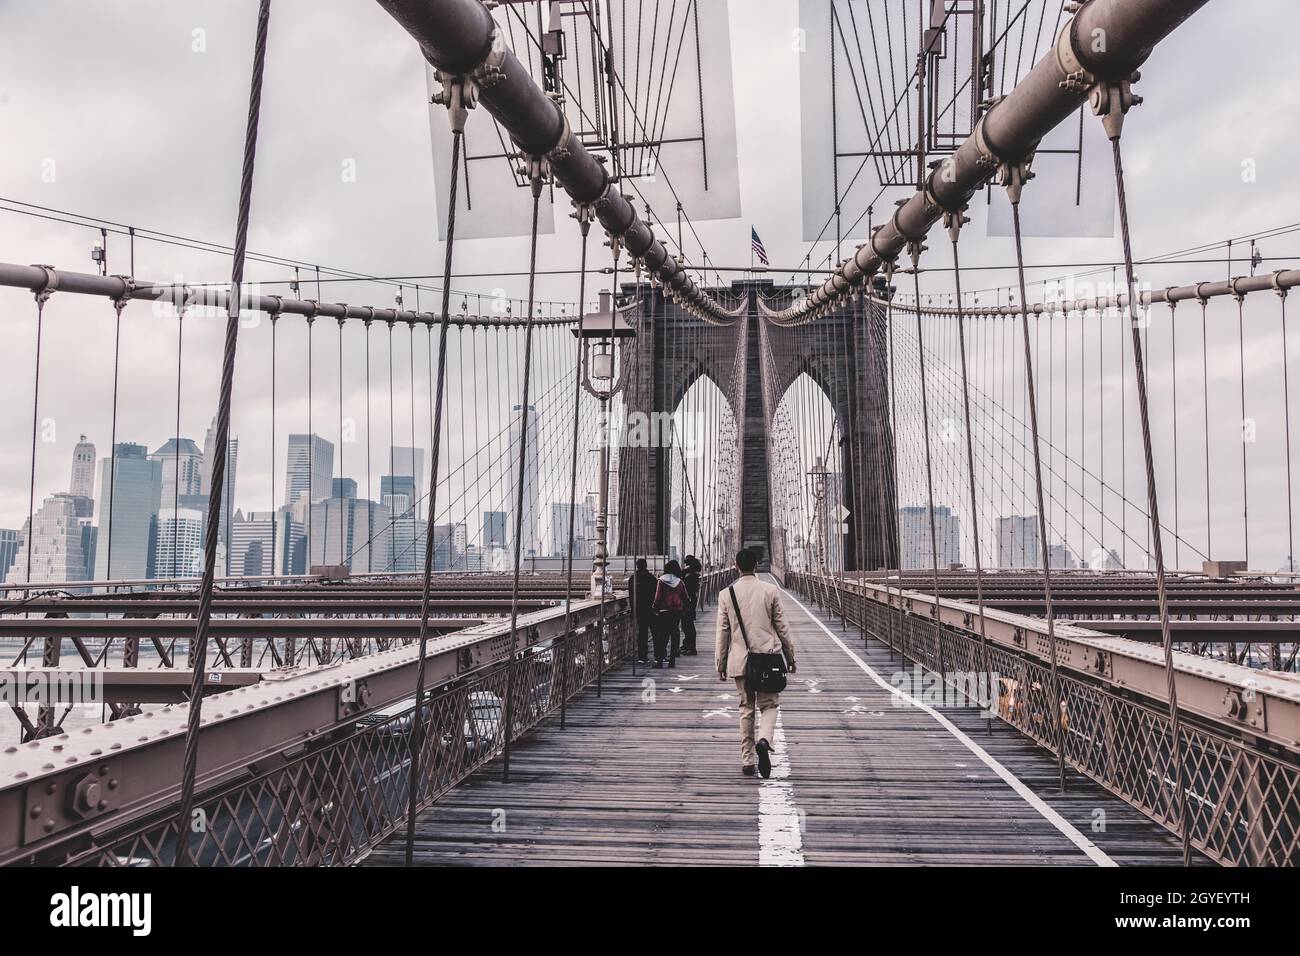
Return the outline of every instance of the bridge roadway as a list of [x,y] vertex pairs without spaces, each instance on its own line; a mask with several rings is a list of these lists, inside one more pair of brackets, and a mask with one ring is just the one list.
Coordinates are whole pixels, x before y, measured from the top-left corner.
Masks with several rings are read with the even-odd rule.
[[[863,650],[858,635],[784,592],[800,665],[784,695],[771,780],[740,775],[735,692],[712,673],[714,611],[710,607],[699,621],[700,656],[680,659],[674,671],[624,667],[606,677],[600,699],[591,690],[570,704],[566,731],[554,717],[514,746],[509,783],[502,783],[500,760],[490,763],[424,813],[416,824],[416,865],[1179,865],[1182,855],[1176,838],[1086,778],[1070,772],[1067,795],[1057,792],[1055,758],[995,718],[991,737],[978,708],[952,705],[920,708],[898,697],[889,686],[903,665],[874,640]],[[404,832],[374,850],[362,865],[402,865]]]

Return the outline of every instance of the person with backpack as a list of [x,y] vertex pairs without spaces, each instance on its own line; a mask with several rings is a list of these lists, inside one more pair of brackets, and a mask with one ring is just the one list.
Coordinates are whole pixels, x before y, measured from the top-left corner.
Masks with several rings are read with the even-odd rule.
[[655,620],[655,632],[654,636],[655,654],[654,668],[663,669],[666,659],[668,667],[675,668],[680,642],[679,626],[687,600],[687,589],[681,578],[682,569],[676,560],[670,560],[665,564],[664,571],[657,582],[653,605]]
[[654,617],[653,606],[657,585],[657,580],[654,574],[649,571],[646,559],[638,558],[635,563],[635,572],[627,578],[626,583],[636,629],[637,649],[637,663],[648,664],[650,635]]
[[[715,666],[719,681],[734,680],[739,697],[742,773],[751,777],[757,772],[766,779],[771,773],[771,742],[775,733],[780,691],[786,686],[786,674],[796,671],[794,651],[789,628],[785,620],[778,588],[756,578],[757,555],[749,549],[742,549],[736,556],[735,563],[740,578],[718,596]],[[755,710],[760,712],[756,743]]]
[[682,578],[687,590],[687,601],[681,618],[682,636],[681,652],[683,656],[697,656],[695,623],[699,600],[702,566],[694,555],[688,555],[683,560],[684,572]]

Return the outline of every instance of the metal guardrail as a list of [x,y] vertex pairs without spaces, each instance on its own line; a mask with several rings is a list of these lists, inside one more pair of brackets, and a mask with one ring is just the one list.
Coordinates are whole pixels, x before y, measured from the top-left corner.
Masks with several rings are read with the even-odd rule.
[[[273,689],[250,687],[217,697],[215,717],[205,717],[199,760],[205,768],[188,839],[191,860],[202,866],[352,865],[404,824],[409,787],[410,736],[417,710],[414,697],[398,698],[393,689],[407,685],[415,660],[409,648],[342,665],[298,670]],[[56,737],[9,749],[0,764],[0,857],[7,864],[134,866],[172,865],[179,838],[174,802],[175,749],[181,744],[184,707],[141,717],[152,732],[140,738],[124,723],[88,729],[85,742]],[[592,600],[575,607],[568,627],[562,607],[521,618],[520,649],[512,659],[503,625],[485,625],[430,644],[432,686],[418,710],[425,722],[417,802],[422,809],[499,754],[504,746],[507,687],[513,685],[511,740],[518,739],[635,652],[635,635],[623,597],[604,604]],[[701,603],[711,601],[733,572],[713,572],[702,580]],[[53,748],[76,762],[56,767]]]
[[[969,604],[943,600],[936,628],[934,597],[908,591],[888,595],[875,586],[814,575],[789,573],[785,581],[793,589],[828,608],[965,693],[956,678],[964,674],[997,675],[998,699],[979,703],[1055,755],[1063,737],[1066,762],[1167,829],[1180,832],[1168,706],[1159,696],[1116,679],[1126,656],[1142,667],[1152,651],[1144,646],[1098,634],[1095,641],[1079,628],[1065,627],[1067,643],[1099,648],[1106,657],[1101,672],[1070,656],[1072,647],[1057,648],[1061,700],[1056,707],[1048,698],[1050,664],[1045,649],[1029,637],[1045,627],[1041,621],[991,610],[986,617],[987,641],[982,641]],[[1294,866],[1300,861],[1300,744],[1288,734],[1287,704],[1295,704],[1294,680],[1263,674],[1252,694],[1247,669],[1225,664],[1207,670],[1207,661],[1179,654],[1179,677],[1223,683],[1226,713],[1217,717],[1190,706],[1180,723],[1191,845],[1222,865]],[[993,634],[1008,625],[1020,632],[1020,646],[1009,646]],[[1279,717],[1271,726],[1258,720],[1271,700]],[[1256,726],[1241,719],[1256,713]]]

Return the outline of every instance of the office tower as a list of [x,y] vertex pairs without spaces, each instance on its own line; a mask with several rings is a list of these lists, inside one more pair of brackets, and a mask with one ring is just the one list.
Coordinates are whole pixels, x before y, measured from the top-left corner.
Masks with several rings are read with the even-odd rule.
[[569,551],[569,524],[572,511],[574,531],[573,554],[575,558],[591,557],[590,550],[591,538],[588,534],[591,524],[589,512],[589,502],[583,501],[574,506],[564,502],[552,503],[550,514],[549,543],[549,555],[567,558]]
[[349,478],[333,478],[331,482],[332,491],[331,498],[357,498],[358,486],[356,480]]
[[391,446],[389,463],[391,474],[395,476],[404,476],[410,478],[414,489],[412,499],[418,513],[423,513],[423,498],[427,493],[423,476],[423,449],[398,446]]
[[172,438],[150,455],[150,459],[159,462],[162,467],[162,482],[159,508],[174,508],[183,506],[182,498],[192,502],[194,497],[204,494],[204,454],[192,440],[187,438],[176,439]]
[[301,499],[306,499],[307,504],[313,504],[331,498],[333,487],[333,469],[334,447],[332,443],[314,434],[290,434],[288,438],[288,450],[286,462],[285,504],[297,505]]
[[425,528],[419,517],[416,505],[416,485],[414,477],[405,475],[382,475],[381,480],[381,492],[380,503],[387,508],[392,520],[389,538],[391,551],[388,564],[390,570],[401,573],[409,573],[423,568],[425,548]]
[[481,545],[484,550],[497,548],[504,549],[506,544],[507,536],[507,516],[505,511],[484,511],[483,516],[483,536]]
[[86,436],[82,434],[74,450],[69,491],[71,495],[89,498],[93,498],[94,492],[94,473],[96,454],[96,449],[94,444],[87,441]]
[[[467,527],[463,522],[434,525],[434,546],[433,571],[466,570],[467,540]],[[421,569],[422,571],[423,554],[421,554]]]
[[22,532],[14,529],[0,529],[0,581],[4,580],[9,570],[13,565],[18,552],[19,541],[22,536]]
[[[927,506],[906,506],[899,509],[902,569],[929,569],[936,567],[932,542],[929,511]],[[939,550],[938,568],[942,570],[960,563],[960,520],[948,506],[935,506],[934,538]]]
[[[196,577],[202,575],[204,564],[203,544],[205,531],[205,516],[202,511],[186,508],[176,509],[165,503],[158,511],[156,536],[154,546],[154,576],[160,578]],[[225,563],[219,560],[219,566]]]
[[94,576],[95,580],[134,580],[152,577],[158,513],[160,507],[162,464],[149,459],[145,446],[132,443],[118,443],[114,456],[101,460],[99,483],[99,530]]
[[237,512],[231,530],[230,562],[233,575],[254,577],[305,573],[304,563],[306,543],[303,525],[295,520],[287,509],[272,512]]
[[1049,566],[1054,569],[1074,569],[1078,567],[1076,560],[1066,544],[1049,544],[1048,549]]
[[1039,531],[1037,515],[1002,517],[998,519],[998,568],[1041,568],[1041,559],[1039,549]]
[[[46,498],[34,515],[30,532],[26,522],[17,537],[14,560],[5,579],[9,584],[49,584],[88,580],[94,565],[96,530],[90,522],[91,497],[59,493]],[[31,573],[28,575],[28,533],[31,537]]]
[[[529,405],[527,409],[527,453],[525,457],[521,535],[522,544],[520,552],[522,557],[536,556],[540,550],[540,541],[538,535],[538,483],[539,437],[537,427],[537,414],[535,406]],[[520,405],[513,405],[509,439],[509,468],[511,477],[509,505],[509,531],[511,543],[518,516],[514,512],[519,495],[517,462],[520,451],[522,418]]]
[[379,573],[388,571],[392,550],[390,538],[392,531],[391,514],[386,506],[367,500],[354,498],[334,498],[316,502],[311,506],[308,544],[309,566],[326,565],[346,565],[355,573]]

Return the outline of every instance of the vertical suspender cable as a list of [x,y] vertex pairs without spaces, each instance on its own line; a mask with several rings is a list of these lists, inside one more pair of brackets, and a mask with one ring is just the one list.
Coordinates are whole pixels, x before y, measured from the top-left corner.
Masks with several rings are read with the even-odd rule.
[[984,676],[989,682],[988,699],[979,703],[986,708],[986,731],[991,734],[991,715],[993,704],[992,671],[986,629],[982,563],[980,549],[979,520],[970,403],[970,397],[958,242],[959,230],[965,219],[961,212],[949,215],[949,231],[952,243],[958,340],[963,396],[963,405],[969,492],[971,503],[972,538],[976,577],[976,594]]
[[573,398],[574,403],[572,437],[567,549],[567,572],[565,594],[565,636],[563,645],[566,649],[561,662],[560,724],[562,730],[567,728],[567,680],[568,666],[571,656],[567,650],[572,626],[571,612],[574,564],[574,540],[577,497],[576,493],[578,462],[579,422],[582,388],[582,360],[585,343],[583,336],[583,316],[588,237],[590,226],[590,216],[587,207],[580,207],[577,213],[581,235],[576,347]]
[[1056,728],[1058,782],[1061,792],[1065,792],[1065,730],[1062,718],[1062,704],[1059,687],[1057,651],[1046,516],[1044,499],[1038,415],[1029,327],[1019,206],[1021,188],[1023,184],[1023,167],[1010,167],[1010,192],[1020,295],[1019,299],[1026,382],[1026,394],[1031,430],[1039,538],[1039,556],[1043,571],[1043,588],[1050,661],[1050,677],[1048,726]]
[[230,410],[240,316],[246,242],[251,204],[252,186],[271,0],[261,0],[257,26],[241,182],[217,420],[217,429],[205,539],[204,567],[196,631],[196,651],[194,655],[179,806],[176,819],[177,837],[175,864],[183,867],[190,863],[190,820],[197,769],[198,745],[208,632],[210,626],[217,550],[230,420]]
[[[425,727],[423,696],[424,692],[434,550],[434,530],[444,392],[451,272],[454,243],[460,156],[466,113],[461,101],[462,85],[458,79],[449,85],[447,106],[453,134],[440,324],[436,393],[430,467],[428,505],[416,675],[415,708],[410,739],[410,763],[405,850],[405,866],[412,867],[415,823],[419,792],[420,759]],[[369,424],[368,420],[368,451],[369,455]]]
[[1176,802],[1185,867],[1191,864],[1191,853],[1185,770],[1169,617],[1169,607],[1150,428],[1147,387],[1143,357],[1128,213],[1120,141],[1123,113],[1114,111],[1119,91],[1111,90],[1112,113],[1104,119],[1111,140],[1128,290],[1127,303],[1133,341],[1134,361],[1145,460],[1148,507],[1154,552],[1164,662],[1166,674],[1170,728],[1170,758],[1174,764],[1174,784],[1176,788]]
[[[508,782],[514,716],[515,668],[521,563],[522,555],[523,513],[527,465],[530,382],[539,205],[544,180],[538,159],[530,157],[533,200],[529,270],[529,287],[525,328],[520,409],[520,442],[517,475],[513,576],[511,600],[510,638],[507,672],[503,756],[503,781]],[[598,674],[604,668],[603,644],[596,649]]]

